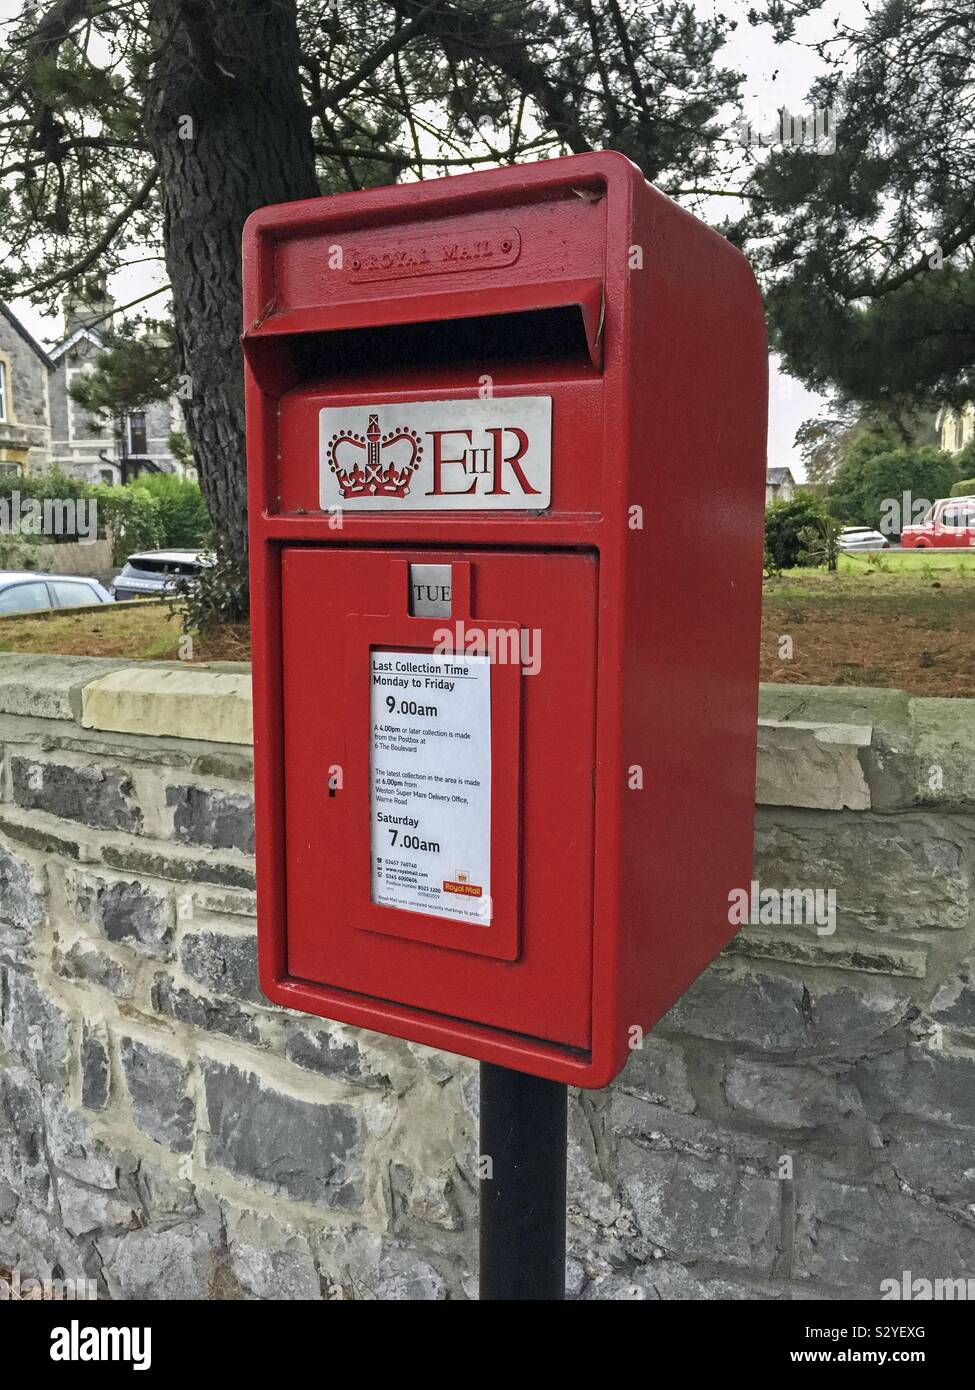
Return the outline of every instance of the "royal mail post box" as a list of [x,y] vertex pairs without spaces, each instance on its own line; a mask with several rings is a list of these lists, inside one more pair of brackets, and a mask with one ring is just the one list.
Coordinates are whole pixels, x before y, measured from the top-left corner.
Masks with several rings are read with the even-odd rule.
[[750,883],[765,470],[766,348],[760,299],[746,262],[729,244],[652,188],[627,159],[610,152],[265,208],[251,216],[243,234],[261,985],[273,1002],[565,1082],[600,1087],[616,1075],[640,1039],[730,938],[729,893]]

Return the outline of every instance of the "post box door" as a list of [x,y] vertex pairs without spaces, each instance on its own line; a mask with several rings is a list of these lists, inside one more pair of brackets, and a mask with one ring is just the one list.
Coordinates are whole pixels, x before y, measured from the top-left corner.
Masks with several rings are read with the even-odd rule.
[[[592,949],[595,672],[598,561],[594,553],[288,547],[281,552],[288,970],[293,977],[584,1050],[590,1046]],[[433,604],[414,601],[412,584],[416,575],[449,580],[428,588]],[[453,652],[443,653],[445,631],[453,637]],[[445,617],[442,587],[451,591]]]

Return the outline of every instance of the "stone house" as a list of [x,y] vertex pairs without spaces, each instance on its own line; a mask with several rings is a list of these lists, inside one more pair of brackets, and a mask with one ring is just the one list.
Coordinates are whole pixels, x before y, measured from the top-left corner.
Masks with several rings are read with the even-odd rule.
[[178,399],[154,403],[144,410],[130,413],[123,422],[107,422],[94,417],[70,397],[68,387],[77,376],[92,369],[104,341],[103,327],[111,322],[114,301],[105,294],[81,296],[71,295],[64,300],[64,336],[51,350],[50,398],[52,463],[63,471],[89,482],[119,484],[145,472],[186,473],[195,478],[195,470],[187,470],[173,455],[168,443],[171,433],[183,431],[183,421]]
[[20,474],[48,466],[50,455],[49,377],[54,365],[48,355],[5,304],[0,301],[0,472]]
[[796,483],[789,467],[773,467],[767,469],[766,494],[766,506],[775,501],[791,501],[795,495]]
[[975,402],[968,401],[958,409],[945,406],[940,409],[936,418],[935,425],[939,438],[939,447],[946,452],[957,453],[975,438]]

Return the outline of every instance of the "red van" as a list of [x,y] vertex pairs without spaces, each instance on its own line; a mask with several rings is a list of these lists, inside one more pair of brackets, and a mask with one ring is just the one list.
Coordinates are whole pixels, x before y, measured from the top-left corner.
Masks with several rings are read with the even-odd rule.
[[902,548],[948,547],[958,548],[975,546],[975,496],[938,499],[918,524],[905,527],[901,534],[900,541]]

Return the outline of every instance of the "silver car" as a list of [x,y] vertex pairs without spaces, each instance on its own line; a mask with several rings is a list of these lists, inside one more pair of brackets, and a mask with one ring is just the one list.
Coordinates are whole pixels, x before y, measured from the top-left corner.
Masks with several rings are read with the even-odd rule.
[[888,539],[875,529],[867,527],[849,527],[841,529],[838,539],[838,548],[846,553],[876,551],[889,548],[890,544]]
[[115,602],[111,594],[97,581],[88,577],[31,572],[0,572],[0,616],[32,612],[93,606]]
[[112,592],[118,601],[149,597],[159,597],[173,592],[180,578],[194,576],[212,562],[212,557],[204,550],[161,550],[130,555],[112,585]]

